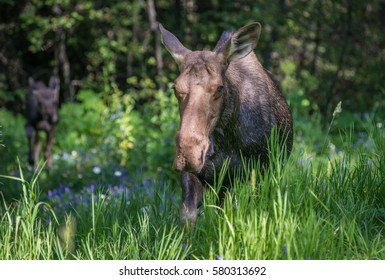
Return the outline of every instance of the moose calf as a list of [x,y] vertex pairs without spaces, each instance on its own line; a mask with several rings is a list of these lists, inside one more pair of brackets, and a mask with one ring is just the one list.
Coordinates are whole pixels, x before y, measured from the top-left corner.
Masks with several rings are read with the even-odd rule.
[[273,127],[277,127],[281,143],[285,143],[287,154],[291,152],[293,137],[292,118],[290,110],[271,74],[263,68],[253,51],[257,44],[262,26],[258,23],[252,23],[234,32],[225,30],[213,51],[192,51],[183,46],[181,42],[160,24],[160,29],[163,44],[170,53],[179,66],[180,74],[174,84],[175,94],[179,102],[180,126],[176,136],[176,155],[173,168],[181,172],[182,202],[180,213],[182,225],[187,222],[193,227],[197,217],[197,209],[202,202],[205,183],[212,184],[225,159],[230,159],[230,170],[242,169],[242,157],[259,159],[262,164],[268,164],[268,138]]
[[51,169],[52,159],[52,151],[54,140],[55,130],[59,117],[58,109],[59,93],[60,84],[59,79],[51,76],[48,88],[43,82],[39,81],[35,82],[34,78],[29,78],[29,87],[30,87],[27,98],[26,118],[27,122],[25,128],[28,141],[29,150],[28,159],[30,165],[34,167],[38,160],[41,147],[41,140],[38,133],[40,131],[44,131],[47,136],[47,143],[44,157],[47,162],[47,169]]

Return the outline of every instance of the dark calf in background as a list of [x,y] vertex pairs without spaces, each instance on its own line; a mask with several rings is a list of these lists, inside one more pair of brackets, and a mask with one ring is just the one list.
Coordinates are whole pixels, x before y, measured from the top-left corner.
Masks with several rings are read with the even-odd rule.
[[243,27],[235,32],[225,31],[222,35],[213,51],[192,51],[183,46],[175,36],[160,25],[163,43],[178,64],[181,73],[175,82],[175,94],[179,102],[180,126],[176,136],[176,155],[173,168],[181,172],[182,196],[182,204],[180,212],[182,224],[189,222],[192,227],[196,223],[197,209],[202,202],[205,183],[213,184],[214,180],[226,159],[230,158],[230,170],[243,170],[242,158],[249,159],[254,158],[260,160],[263,166],[268,166],[268,139],[273,127],[277,126],[280,143],[285,143],[287,154],[291,151],[293,138],[291,113],[289,107],[272,77],[271,73],[264,69],[253,52],[259,38],[261,26],[258,22]]
[[59,117],[58,108],[59,94],[60,84],[59,79],[51,76],[48,88],[43,82],[39,81],[35,82],[34,78],[29,78],[29,90],[27,98],[26,116],[27,122],[25,128],[28,140],[29,151],[28,158],[29,163],[33,168],[38,161],[41,145],[41,140],[38,133],[40,131],[45,131],[47,140],[46,149],[44,154],[44,158],[47,162],[47,169],[50,169],[52,162],[52,150],[54,141],[56,125],[57,125]]

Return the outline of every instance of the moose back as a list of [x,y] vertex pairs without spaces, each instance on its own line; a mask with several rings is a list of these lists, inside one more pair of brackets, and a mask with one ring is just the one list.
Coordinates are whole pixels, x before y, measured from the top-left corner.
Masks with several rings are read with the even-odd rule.
[[52,162],[52,152],[55,134],[55,130],[59,119],[58,105],[60,84],[59,79],[55,77],[51,77],[49,83],[48,88],[43,82],[39,81],[36,82],[33,78],[29,78],[29,90],[27,98],[26,115],[27,122],[26,123],[25,129],[28,140],[28,145],[29,149],[28,158],[29,163],[33,168],[38,161],[41,146],[41,140],[38,132],[43,130],[46,134],[46,138],[47,142],[44,157],[47,162],[47,169],[50,169]]
[[180,213],[182,225],[187,222],[192,226],[196,223],[197,209],[202,202],[205,183],[213,184],[215,173],[220,170],[225,159],[230,159],[230,169],[242,169],[242,157],[259,159],[262,164],[268,166],[268,139],[273,127],[277,127],[279,137],[286,146],[287,155],[291,152],[293,138],[292,119],[290,110],[271,74],[263,68],[253,51],[257,44],[262,26],[258,23],[252,23],[234,32],[225,30],[213,51],[192,51],[183,46],[181,42],[160,24],[160,29],[163,43],[179,66],[180,74],[174,83],[175,94],[179,102],[180,122],[179,130],[176,135],[176,154],[174,162],[174,169],[181,172],[182,202]]

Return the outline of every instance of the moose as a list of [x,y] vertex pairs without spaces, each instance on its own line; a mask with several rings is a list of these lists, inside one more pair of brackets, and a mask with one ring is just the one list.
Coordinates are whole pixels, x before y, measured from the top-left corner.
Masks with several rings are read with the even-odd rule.
[[213,184],[215,177],[221,168],[225,160],[229,161],[229,170],[242,170],[244,159],[258,159],[262,165],[268,165],[268,139],[274,127],[276,127],[280,141],[288,156],[291,152],[293,140],[293,129],[291,112],[288,105],[271,73],[262,66],[253,51],[257,44],[261,31],[261,23],[252,23],[234,31],[224,31],[213,50],[192,51],[185,47],[175,36],[160,24],[159,27],[163,44],[170,53],[178,65],[180,74],[175,81],[173,88],[179,105],[180,123],[175,139],[176,145],[176,152],[173,168],[180,173],[180,177],[182,189],[182,204],[180,210],[180,217],[183,228],[187,223],[193,228],[197,218],[197,210],[202,203],[205,184]]
[[29,146],[28,162],[33,168],[38,161],[41,145],[41,140],[39,136],[39,131],[44,131],[46,134],[46,140],[47,142],[44,157],[47,163],[47,170],[50,170],[52,162],[52,152],[54,141],[56,125],[57,125],[59,118],[58,110],[60,82],[57,77],[51,76],[48,87],[42,81],[35,81],[31,76],[29,79],[29,90],[27,95],[26,118],[27,120],[25,129],[28,140],[28,148]]

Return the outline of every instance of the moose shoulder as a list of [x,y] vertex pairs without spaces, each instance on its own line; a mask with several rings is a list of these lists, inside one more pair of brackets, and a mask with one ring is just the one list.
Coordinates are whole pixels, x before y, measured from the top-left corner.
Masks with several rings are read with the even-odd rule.
[[230,169],[242,168],[242,157],[259,159],[264,166],[268,164],[268,158],[267,141],[273,127],[277,127],[279,137],[285,142],[287,154],[291,152],[293,135],[291,112],[272,77],[271,73],[263,68],[253,51],[257,44],[262,26],[258,23],[251,23],[235,32],[225,31],[222,35],[213,51],[192,51],[183,46],[181,42],[161,25],[162,42],[178,64],[181,73],[175,82],[175,94],[179,102],[180,122],[179,130],[176,135],[176,155],[173,168],[181,172],[182,195],[181,218],[182,225],[187,221],[192,225],[196,223],[197,209],[202,201],[205,182],[213,183],[215,172],[220,170],[225,159],[230,159]]

